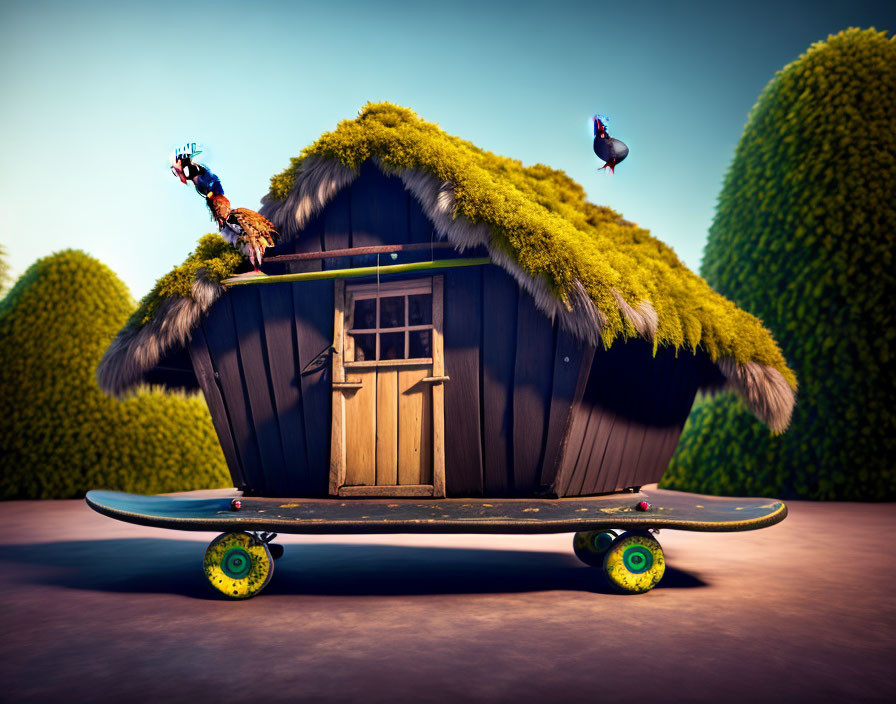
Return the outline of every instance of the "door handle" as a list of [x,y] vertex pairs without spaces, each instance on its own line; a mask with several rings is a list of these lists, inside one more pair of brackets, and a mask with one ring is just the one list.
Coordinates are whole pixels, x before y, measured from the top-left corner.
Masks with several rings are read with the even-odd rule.
[[302,376],[313,373],[318,371],[328,364],[329,356],[337,350],[331,344],[320,352],[302,368],[300,375]]
[[435,384],[450,380],[450,377],[446,375],[440,376],[433,376],[425,377],[419,381],[426,383],[431,383]]
[[363,381],[345,381],[343,382],[332,382],[332,389],[358,389],[363,387]]

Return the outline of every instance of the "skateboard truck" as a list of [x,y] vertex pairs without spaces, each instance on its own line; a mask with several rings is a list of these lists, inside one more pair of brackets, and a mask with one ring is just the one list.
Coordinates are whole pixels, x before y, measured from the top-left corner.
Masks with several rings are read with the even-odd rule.
[[260,533],[256,533],[256,537],[263,543],[267,545],[273,559],[278,560],[284,553],[284,547],[280,544],[276,544],[272,542],[277,536],[277,533],[273,532],[262,532]]

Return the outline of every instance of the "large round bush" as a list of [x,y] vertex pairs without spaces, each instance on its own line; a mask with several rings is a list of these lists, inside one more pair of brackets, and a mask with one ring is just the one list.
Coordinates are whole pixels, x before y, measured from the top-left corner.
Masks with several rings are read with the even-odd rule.
[[711,399],[694,409],[666,477],[665,486],[710,493],[783,495],[827,499],[884,499],[896,497],[896,339],[894,261],[896,246],[896,42],[881,31],[849,29],[815,45],[774,77],[753,109],[725,179],[700,272],[715,289],[758,317],[773,331],[801,384],[791,427],[783,436],[772,436],[729,394]]
[[101,356],[134,307],[126,288],[111,270],[82,252],[64,251],[37,261],[23,275],[0,304],[0,498],[67,498],[81,496],[89,488],[107,488],[146,493],[229,486],[231,482],[203,398],[146,389],[121,402],[105,396],[96,385],[95,370]]

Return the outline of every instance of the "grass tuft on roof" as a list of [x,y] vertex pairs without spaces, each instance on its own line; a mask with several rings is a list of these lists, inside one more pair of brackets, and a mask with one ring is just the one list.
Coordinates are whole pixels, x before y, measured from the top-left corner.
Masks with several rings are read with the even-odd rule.
[[376,157],[389,167],[422,169],[455,186],[457,215],[491,228],[491,245],[510,255],[529,276],[542,279],[559,299],[567,303],[575,281],[580,281],[608,322],[601,333],[606,347],[618,338],[636,336],[636,331],[621,313],[611,291],[615,288],[632,307],[648,300],[659,315],[655,346],[706,350],[714,360],[728,357],[740,363],[754,362],[777,369],[795,390],[797,378],[789,368],[776,342],[761,321],[713,290],[704,279],[686,268],[671,248],[609,208],[587,202],[583,187],[561,171],[539,164],[526,167],[520,161],[493,154],[445,132],[408,109],[384,102],[366,104],[357,118],[343,121],[291,160],[290,167],[272,178],[269,198],[282,202],[288,196],[305,159],[311,156],[333,159],[356,171],[368,159]]
[[244,262],[243,256],[218,234],[210,233],[201,237],[195,250],[190,253],[184,263],[178,266],[158,280],[151,291],[141,300],[139,305],[127,322],[125,327],[140,327],[152,321],[163,302],[171,297],[190,298],[193,284],[199,271],[204,269],[207,280],[219,283],[233,274]]

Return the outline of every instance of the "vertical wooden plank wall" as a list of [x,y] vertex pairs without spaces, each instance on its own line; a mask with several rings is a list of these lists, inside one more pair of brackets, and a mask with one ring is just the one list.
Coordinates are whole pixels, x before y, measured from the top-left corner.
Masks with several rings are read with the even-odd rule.
[[311,495],[326,495],[329,480],[332,379],[330,350],[333,342],[334,281],[323,280],[291,284],[294,310],[296,350],[298,354],[297,367],[299,372],[306,443],[308,481]]
[[[623,444],[627,429],[624,417],[617,428],[617,417],[621,400],[620,394],[635,393],[637,390],[624,386],[631,383],[630,374],[625,374],[625,369],[619,366],[620,357],[601,348],[596,351],[580,412],[587,416],[586,426],[581,444],[566,485],[562,490],[562,495],[585,495],[598,492],[598,482],[606,481],[606,473],[601,472],[608,451],[613,452]],[[611,400],[606,405],[600,402],[604,399]]]
[[679,441],[683,427],[694,401],[698,384],[697,375],[697,359],[690,355],[683,358],[680,354],[676,360],[669,359],[671,368],[674,362],[675,376],[675,382],[670,389],[671,399],[666,408],[667,415],[664,420],[668,425],[663,444],[659,452],[654,469],[656,478],[651,481],[656,481],[666,469]]
[[582,494],[610,493],[617,487],[623,489],[627,486],[621,483],[621,470],[627,456],[640,451],[640,444],[636,448],[633,442],[634,416],[637,409],[650,399],[643,394],[646,389],[643,376],[632,378],[631,370],[639,369],[643,375],[649,368],[649,359],[644,359],[647,345],[632,345],[625,355],[615,354],[606,354],[607,370],[601,390],[602,396],[612,400],[613,424],[607,435],[602,459],[598,462],[596,456],[592,453],[582,490]]
[[[321,214],[322,239],[325,251],[351,247],[351,187],[340,190]],[[327,270],[345,268],[348,260],[342,259],[323,259],[323,269]]]
[[218,381],[218,375],[213,366],[204,333],[200,327],[193,332],[189,351],[194,370],[207,403],[218,438],[235,487],[241,489],[247,485],[239,455],[234,442],[233,431],[225,402],[222,396]]
[[239,458],[246,484],[253,491],[263,494],[267,492],[267,485],[263,474],[254,427],[244,387],[238,356],[238,343],[233,318],[233,310],[229,295],[225,294],[211,309],[201,326],[207,344],[212,366],[217,375],[222,398],[226,405],[233,433],[233,439]]
[[544,493],[550,492],[557,477],[569,436],[572,431],[573,412],[582,399],[595,351],[593,346],[587,345],[562,329],[558,329],[556,335],[551,402],[544,456],[541,473],[539,490]]
[[513,382],[513,409],[512,413],[513,429],[513,485],[516,493],[530,494],[538,487],[551,401],[555,342],[554,327],[551,320],[537,309],[533,297],[518,286],[517,325],[517,335]]
[[[617,417],[615,410],[595,404],[591,406],[584,438],[575,469],[566,492],[567,495],[581,495],[591,493],[591,485],[598,476],[615,429]],[[615,382],[618,372],[611,363],[616,357],[608,357],[603,349],[595,356],[586,392],[599,397],[604,396],[603,385],[613,385],[612,394],[618,393]]]
[[[649,369],[647,383],[655,390],[649,403],[645,405],[646,416],[643,420],[644,435],[641,449],[635,462],[636,466],[629,484],[631,486],[639,486],[656,480],[660,451],[664,444],[663,440],[667,432],[662,416],[664,410],[674,396],[676,368],[673,351],[668,349],[660,349]],[[665,470],[666,462],[659,471],[659,475]],[[683,358],[682,363],[688,363]]]
[[[400,179],[393,177],[387,178],[369,161],[362,166],[360,175],[351,185],[351,247],[362,247],[389,244],[404,244],[408,242],[408,224],[407,202],[409,195]],[[378,259],[378,255],[352,256],[351,267],[376,266]],[[343,266],[348,266],[348,260],[343,260]],[[387,263],[380,256],[380,264]],[[390,264],[391,260],[385,254]]]
[[[324,250],[324,216],[322,212],[314,217],[307,223],[301,234],[292,240],[292,253],[300,253],[320,252]],[[320,271],[323,266],[323,260],[316,259],[303,261],[289,262],[288,267],[289,273],[297,273],[315,271]]]
[[233,477],[261,494],[275,496],[325,495],[329,460],[330,389],[329,352],[333,325],[323,317],[332,317],[333,281],[317,281],[304,284],[272,284],[263,290],[250,286],[232,290],[215,304],[195,336],[190,351]]
[[445,373],[451,378],[444,386],[446,493],[450,496],[477,496],[483,493],[482,448],[480,432],[480,357],[482,334],[482,270],[479,266],[449,272],[445,275],[444,298],[444,339]]
[[[433,242],[439,239],[435,232],[432,221],[426,216],[417,200],[408,192],[407,199],[408,243],[416,244]],[[433,250],[401,253],[397,261],[408,262],[424,261],[439,257],[440,258],[446,256],[450,250],[439,250],[437,257]]]
[[240,366],[244,389],[249,402],[250,414],[264,472],[267,492],[272,495],[284,495],[290,488],[285,465],[278,420],[272,399],[270,373],[267,362],[263,327],[264,323],[261,312],[258,287],[247,286],[231,290],[229,295],[233,309],[234,321],[237,332]]
[[674,350],[660,349],[654,359],[650,343],[640,340],[631,340],[622,345],[618,343],[609,350],[599,349],[595,355],[583,399],[574,410],[566,450],[554,489],[560,495],[583,495],[611,492],[656,481],[661,477],[676,446],[700,381],[700,358],[683,351],[676,357]]
[[294,327],[295,316],[291,284],[273,284],[259,295],[269,376],[275,416],[279,433],[285,473],[282,491],[303,493],[311,490],[312,484],[308,468],[301,389],[299,381],[299,364]]
[[[512,393],[517,341],[517,314],[518,288],[515,281],[505,272],[496,266],[487,266],[482,269],[482,353],[480,373],[482,458],[483,462],[483,490],[486,495],[495,496],[507,495],[513,491],[513,398]],[[452,345],[452,341],[446,338],[446,345]]]

